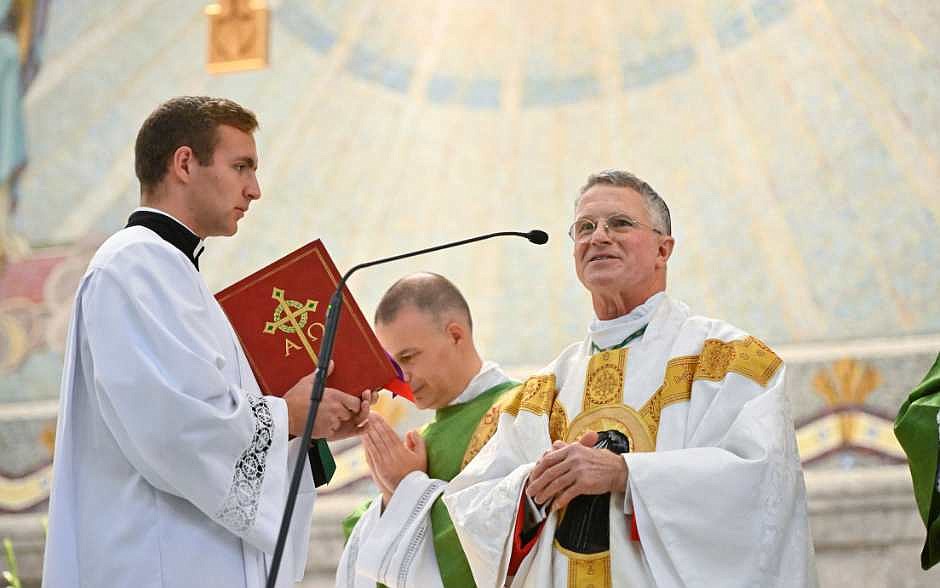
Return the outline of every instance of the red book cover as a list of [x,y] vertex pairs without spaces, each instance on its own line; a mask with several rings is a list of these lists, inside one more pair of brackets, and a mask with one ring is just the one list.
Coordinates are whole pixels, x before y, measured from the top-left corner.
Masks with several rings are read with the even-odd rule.
[[[258,382],[264,393],[281,396],[302,377],[314,370],[317,364],[328,304],[341,277],[320,239],[304,246],[219,292],[216,297],[237,333]],[[332,355],[335,369],[326,382],[329,386],[357,396],[365,388],[376,389],[388,387],[396,378],[396,371],[349,291],[344,287],[342,309]]]

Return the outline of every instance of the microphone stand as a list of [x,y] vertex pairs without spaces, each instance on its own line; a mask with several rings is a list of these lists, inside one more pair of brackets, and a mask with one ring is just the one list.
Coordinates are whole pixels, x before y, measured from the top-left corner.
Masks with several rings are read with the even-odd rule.
[[[349,277],[358,270],[368,267],[500,236],[517,236],[524,237],[534,244],[545,244],[548,240],[548,236],[544,231],[534,230],[528,232],[502,231],[465,239],[458,241],[358,264],[349,269],[340,279],[328,306],[319,357],[311,392],[311,401],[303,433],[301,437],[301,447],[309,446],[317,411],[324,392],[327,373],[339,320],[343,297],[343,290]],[[307,452],[299,451],[293,473],[286,504],[280,526],[277,542],[267,583],[267,588],[275,588],[277,577],[290,524],[298,493]]]

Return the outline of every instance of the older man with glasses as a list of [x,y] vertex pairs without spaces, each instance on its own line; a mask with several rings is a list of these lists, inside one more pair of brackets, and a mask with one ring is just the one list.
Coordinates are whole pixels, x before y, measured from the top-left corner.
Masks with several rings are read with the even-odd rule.
[[810,586],[816,583],[803,479],[784,387],[784,364],[763,342],[723,321],[691,314],[687,306],[666,294],[667,263],[675,246],[667,205],[650,185],[628,172],[610,170],[589,176],[576,201],[575,219],[570,227],[577,277],[591,294],[595,315],[585,339],[568,347],[541,373],[528,379],[513,398],[504,398],[496,435],[450,485],[444,497],[478,586],[574,587],[587,586]]

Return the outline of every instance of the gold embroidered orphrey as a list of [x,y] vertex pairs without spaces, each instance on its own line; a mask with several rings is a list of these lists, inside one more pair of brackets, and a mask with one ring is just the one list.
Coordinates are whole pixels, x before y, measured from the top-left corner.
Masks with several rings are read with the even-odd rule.
[[484,414],[480,420],[471,438],[461,462],[460,468],[462,471],[492,437],[496,431],[500,414],[505,403],[511,401],[523,387],[519,385],[510,388],[501,394],[500,396]]
[[[570,443],[576,442],[587,431],[617,430],[628,438],[630,451],[654,451],[655,443],[648,431],[648,427],[642,415],[632,408],[623,404],[623,392],[629,347],[596,353],[590,358],[586,371],[582,399],[581,413],[566,427],[553,426],[557,433],[564,432],[564,439]],[[580,553],[562,547],[556,539],[553,545],[558,552],[566,557],[568,564],[568,588],[611,588],[610,550],[590,554]],[[559,524],[566,514],[566,509],[560,513]],[[550,421],[549,426],[551,432],[553,427]]]
[[536,415],[549,415],[549,433],[552,441],[563,439],[571,443],[588,430],[598,431],[614,429],[626,435],[631,441],[631,451],[654,451],[662,411],[669,405],[690,400],[692,383],[696,380],[721,381],[730,373],[738,373],[765,387],[783,361],[760,340],[750,336],[744,339],[727,342],[716,339],[706,339],[701,354],[675,357],[668,361],[662,384],[639,410],[622,404],[622,399],[629,347],[601,352],[591,357],[586,373],[581,413],[569,425],[563,404],[556,401],[557,392],[554,374],[539,375],[528,378],[523,385],[507,392],[498,402],[499,410],[515,417],[521,410]]
[[566,429],[564,439],[568,442],[575,442],[587,431],[617,430],[626,436],[629,440],[631,451],[653,451],[655,447],[655,432],[650,426],[650,422],[643,413],[623,404],[623,392],[629,347],[597,353],[592,356],[587,367],[582,402],[582,411]]
[[[681,356],[668,360],[662,384],[638,411],[621,403],[628,348],[599,353],[592,357],[588,367],[582,403],[584,410],[567,429],[566,440],[571,443],[588,430],[598,431],[612,429],[619,430],[630,439],[631,451],[654,451],[662,411],[669,405],[690,400],[692,384],[695,380],[723,381],[728,373],[737,373],[754,381],[762,387],[766,385],[782,364],[782,360],[760,340],[750,336],[744,339],[727,342],[716,339],[705,340],[700,355]],[[611,368],[616,365],[623,365],[620,375],[614,383]],[[619,386],[613,394],[611,386]],[[607,403],[613,396],[614,402]],[[640,431],[641,424],[646,430]]]
[[510,390],[511,394],[504,395],[500,400],[501,410],[515,417],[521,410],[537,415],[548,414],[554,402],[556,394],[555,387],[555,376],[552,374],[531,376],[519,387]]
[[567,587],[572,588],[603,588],[612,586],[609,551],[610,550],[592,554],[584,554],[571,551],[561,546],[556,540],[553,545],[555,549],[568,558],[568,580]]
[[220,0],[205,6],[205,13],[208,19],[208,41],[207,70],[213,74],[265,68],[268,64],[269,26],[269,11],[264,0]]
[[511,389],[501,397],[498,403],[500,413],[504,412],[516,417],[521,410],[537,415],[549,414],[549,427],[550,437],[552,441],[563,438],[567,425],[567,416],[561,402],[557,401],[556,381],[554,374],[547,374],[529,377],[521,386]]
[[[264,334],[275,334],[279,331],[289,335],[296,334],[305,350],[316,367],[318,364],[317,356],[312,347],[310,338],[316,339],[309,335],[309,328],[305,330],[308,320],[308,313],[315,312],[318,306],[318,301],[309,299],[303,304],[297,301],[286,299],[284,289],[273,287],[272,298],[278,302],[273,314],[272,321],[266,322],[263,330]],[[290,339],[284,339],[288,356],[291,348],[298,348]],[[319,323],[312,323],[310,327],[318,325],[323,326]]]

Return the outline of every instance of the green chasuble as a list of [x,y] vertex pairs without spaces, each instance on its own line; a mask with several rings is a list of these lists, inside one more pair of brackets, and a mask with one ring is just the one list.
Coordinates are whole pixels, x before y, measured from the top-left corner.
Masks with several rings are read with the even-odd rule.
[[934,364],[921,383],[913,390],[908,399],[901,407],[895,421],[894,432],[909,459],[915,494],[921,517],[925,524],[927,535],[921,558],[922,569],[926,570],[940,561],[940,493],[938,489],[938,457],[940,453],[940,426],[937,419],[940,406],[940,354]]
[[[449,482],[461,471],[466,451],[483,417],[504,392],[519,384],[509,381],[490,388],[469,402],[445,407],[437,410],[434,420],[423,427],[420,432],[426,441],[429,477]],[[435,553],[444,587],[464,588],[475,585],[471,571],[448,513],[442,500],[438,498],[432,506],[431,515]],[[347,541],[356,524],[371,504],[369,500],[343,520],[343,531]]]

